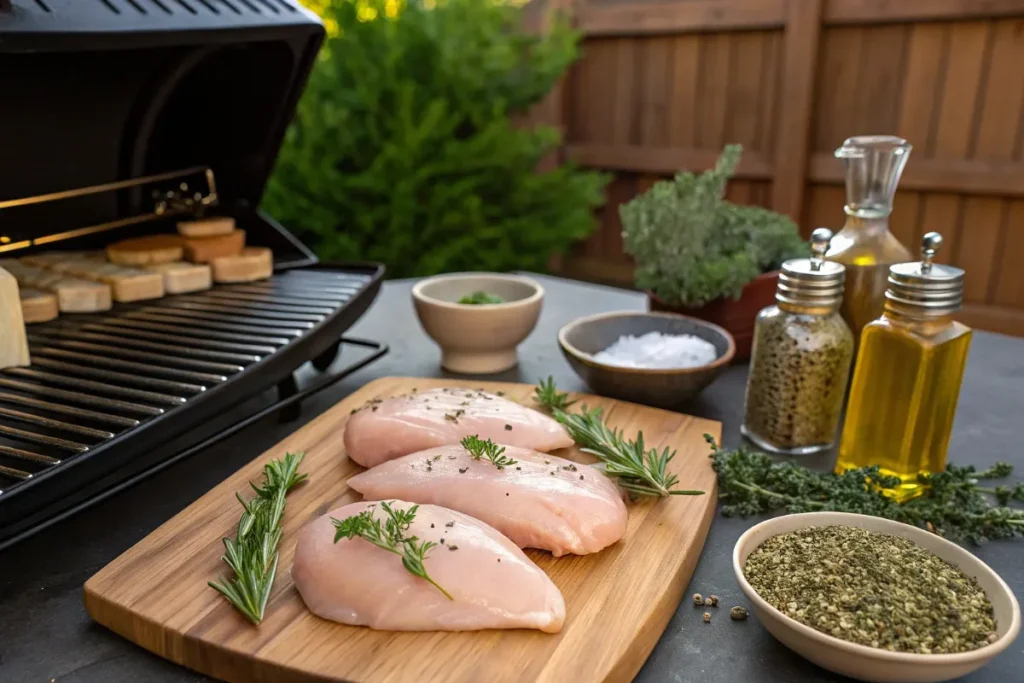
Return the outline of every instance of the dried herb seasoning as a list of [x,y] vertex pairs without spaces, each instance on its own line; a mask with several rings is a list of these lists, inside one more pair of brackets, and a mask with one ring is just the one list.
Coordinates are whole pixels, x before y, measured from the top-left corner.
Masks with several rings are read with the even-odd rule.
[[769,538],[747,558],[743,570],[745,578],[762,598],[786,615],[821,632],[850,642],[891,651],[927,654],[968,652],[997,639],[992,605],[975,580],[927,550],[905,538],[847,526],[836,525],[804,529]]

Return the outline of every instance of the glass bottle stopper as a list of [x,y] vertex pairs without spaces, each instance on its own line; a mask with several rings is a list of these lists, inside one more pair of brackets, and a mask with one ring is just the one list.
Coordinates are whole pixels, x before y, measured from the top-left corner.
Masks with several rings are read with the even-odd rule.
[[930,273],[933,265],[933,259],[942,245],[942,238],[940,234],[936,232],[929,232],[922,237],[922,247],[921,251],[922,255],[921,273]]
[[825,255],[829,247],[833,234],[828,228],[821,227],[814,230],[811,235],[811,246],[812,256],[810,265],[812,270],[816,272],[820,270],[825,260]]

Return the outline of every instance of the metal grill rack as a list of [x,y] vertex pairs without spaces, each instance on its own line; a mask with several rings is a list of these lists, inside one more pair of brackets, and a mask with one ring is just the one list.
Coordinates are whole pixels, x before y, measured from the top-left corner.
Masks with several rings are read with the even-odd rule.
[[233,404],[283,381],[284,395],[295,391],[290,371],[309,358],[322,370],[334,359],[341,332],[366,309],[380,284],[380,270],[365,266],[348,269],[319,266],[280,272],[267,281],[216,287],[211,290],[116,307],[112,312],[79,316],[65,315],[52,322],[28,327],[32,366],[0,371],[0,521],[11,498],[36,498],[29,491],[84,460],[110,460],[107,467],[92,468],[99,473],[119,464],[127,452],[113,453],[118,444],[131,446],[133,451],[152,447],[158,422],[170,425],[166,433],[181,434],[210,410]]

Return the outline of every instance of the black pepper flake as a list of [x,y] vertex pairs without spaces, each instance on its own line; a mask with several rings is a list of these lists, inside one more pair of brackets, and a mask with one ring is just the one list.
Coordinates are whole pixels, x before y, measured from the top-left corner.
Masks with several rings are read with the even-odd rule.
[[518,466],[514,469],[519,470],[521,471],[521,468],[522,467]]
[[499,562],[500,564],[501,560],[500,558],[499,558],[497,558],[497,562]]
[[375,411],[374,412],[378,410],[378,406],[374,405],[373,407],[372,405],[371,411]]
[[434,523],[431,523],[430,526],[430,528],[434,528],[435,527]]
[[513,429],[512,425],[508,424],[505,424],[504,428],[506,431],[510,431]]
[[441,539],[440,537],[439,543],[443,545],[445,543],[445,539],[442,537]]
[[449,551],[454,551],[458,550],[458,546],[456,545],[449,545],[448,547]]
[[580,475],[579,478],[580,480],[584,480],[584,475]]
[[510,495],[507,491],[505,495],[508,497]]
[[450,455],[448,457],[449,460],[454,460],[458,456]]
[[450,528],[454,527],[455,523],[454,521],[451,521],[445,524],[445,526],[449,528]]
[[468,472],[468,467],[466,468],[459,468],[459,473],[465,473],[467,470]]

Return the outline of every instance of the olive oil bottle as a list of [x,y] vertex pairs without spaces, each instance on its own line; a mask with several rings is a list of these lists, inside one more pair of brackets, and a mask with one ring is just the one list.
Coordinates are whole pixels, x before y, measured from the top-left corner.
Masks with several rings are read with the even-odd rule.
[[847,217],[844,227],[833,238],[826,258],[842,264],[846,267],[845,293],[841,313],[857,340],[865,325],[882,315],[889,265],[912,260],[911,254],[889,231],[889,222],[895,191],[912,149],[907,140],[892,136],[857,136],[847,139],[834,155],[846,164],[846,186],[847,202],[844,209]]
[[836,467],[836,471],[878,464],[883,474],[899,477],[902,483],[895,495],[902,500],[920,493],[918,475],[942,471],[945,466],[948,446],[972,333],[971,329],[951,319],[961,304],[964,272],[960,269],[931,262],[942,241],[938,233],[928,233],[923,240],[923,261],[891,266],[883,314],[879,319],[866,325],[862,333]]

